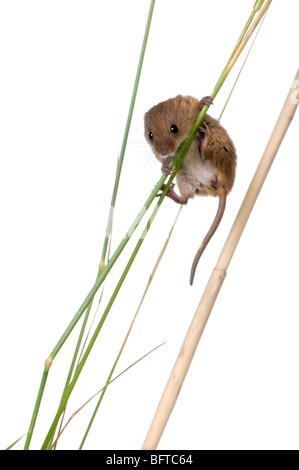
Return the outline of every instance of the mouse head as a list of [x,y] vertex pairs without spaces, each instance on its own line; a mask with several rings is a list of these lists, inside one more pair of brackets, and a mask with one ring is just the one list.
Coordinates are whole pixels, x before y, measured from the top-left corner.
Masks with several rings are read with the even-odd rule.
[[159,161],[163,162],[166,157],[174,155],[178,148],[188,135],[200,111],[200,105],[198,100],[192,97],[180,95],[176,97],[160,103],[152,108],[146,113],[144,118],[145,130],[145,137]]

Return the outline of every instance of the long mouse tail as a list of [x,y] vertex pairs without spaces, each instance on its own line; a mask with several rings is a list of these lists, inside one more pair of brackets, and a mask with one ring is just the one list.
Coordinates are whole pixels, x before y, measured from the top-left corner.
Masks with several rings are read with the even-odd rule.
[[194,259],[191,269],[190,279],[190,283],[192,286],[195,274],[195,273],[199,260],[205,249],[215,232],[219,225],[224,213],[226,202],[226,192],[223,188],[219,188],[219,203],[217,212],[214,220],[200,247],[197,252]]

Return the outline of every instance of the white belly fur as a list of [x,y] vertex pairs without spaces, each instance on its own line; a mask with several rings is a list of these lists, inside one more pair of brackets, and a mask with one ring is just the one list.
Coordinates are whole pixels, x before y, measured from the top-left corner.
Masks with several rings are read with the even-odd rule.
[[196,190],[202,187],[203,190],[206,185],[209,189],[211,186],[211,182],[215,177],[215,171],[210,164],[209,160],[203,160],[199,155],[197,143],[193,141],[187,154],[177,175],[177,182],[181,193],[187,190],[190,197],[193,197]]

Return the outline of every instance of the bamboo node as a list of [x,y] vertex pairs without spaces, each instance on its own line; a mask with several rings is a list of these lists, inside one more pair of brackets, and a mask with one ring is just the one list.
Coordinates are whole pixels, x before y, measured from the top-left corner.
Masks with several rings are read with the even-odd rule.
[[219,278],[221,279],[222,278],[224,279],[226,277],[227,273],[226,269],[221,268],[216,266],[214,269],[215,273],[217,273]]

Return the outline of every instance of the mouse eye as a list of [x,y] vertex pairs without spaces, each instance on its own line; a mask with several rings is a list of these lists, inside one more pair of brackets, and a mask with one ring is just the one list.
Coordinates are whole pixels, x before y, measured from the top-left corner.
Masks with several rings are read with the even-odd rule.
[[153,135],[151,131],[148,136],[149,138],[149,140],[153,140]]
[[177,126],[174,124],[172,124],[170,128],[172,134],[173,133],[178,133],[178,129],[179,130]]

